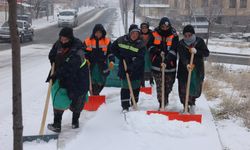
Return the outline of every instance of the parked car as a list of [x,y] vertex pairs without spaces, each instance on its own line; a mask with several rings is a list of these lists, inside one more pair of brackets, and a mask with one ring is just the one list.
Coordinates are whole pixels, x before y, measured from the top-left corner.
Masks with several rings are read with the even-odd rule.
[[73,9],[67,9],[60,11],[58,15],[58,27],[62,27],[67,26],[72,27],[76,27],[78,23],[77,12],[77,10]]
[[26,21],[32,25],[32,19],[30,15],[17,15],[17,20],[22,20]]
[[[17,20],[18,33],[20,40],[21,43],[25,41],[26,39],[30,39],[28,40],[33,41],[34,31],[34,30],[31,26],[27,21],[19,20]],[[10,35],[9,24],[10,23],[6,22],[0,27],[0,40],[10,40],[11,36]]]

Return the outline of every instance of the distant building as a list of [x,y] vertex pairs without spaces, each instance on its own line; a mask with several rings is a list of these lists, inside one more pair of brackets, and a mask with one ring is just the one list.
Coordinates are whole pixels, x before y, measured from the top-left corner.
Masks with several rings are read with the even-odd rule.
[[217,23],[226,24],[250,24],[250,0],[141,0],[141,4],[139,6],[140,14],[146,18],[153,18],[155,19],[160,18],[163,16],[167,16],[171,19],[178,22],[189,19],[191,15],[192,16],[206,17],[209,12],[213,12],[215,16],[215,14],[219,14],[217,18]]

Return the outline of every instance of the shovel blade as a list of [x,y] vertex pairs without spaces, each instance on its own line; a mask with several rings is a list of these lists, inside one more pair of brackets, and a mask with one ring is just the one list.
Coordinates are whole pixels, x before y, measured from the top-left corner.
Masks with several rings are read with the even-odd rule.
[[141,86],[140,91],[145,93],[146,94],[152,95],[152,87],[142,87]]
[[186,122],[194,121],[200,123],[202,122],[202,115],[200,114],[179,114],[175,115],[171,115],[167,116],[170,117],[167,119],[172,120],[177,120],[181,121]]
[[152,114],[159,114],[167,116],[176,115],[180,114],[178,113],[180,112],[175,112],[161,111],[157,111],[151,110],[153,111],[149,111],[145,112],[149,115]]
[[101,105],[104,103],[105,103],[105,96],[101,96],[97,95],[99,96],[89,96],[88,98],[88,102],[86,102],[84,106],[84,110],[91,111],[96,111],[100,106]]
[[43,141],[48,142],[53,139],[56,140],[57,140],[59,135],[57,134],[53,134],[49,135],[35,135],[27,136],[23,136],[23,142],[27,142],[38,141]]

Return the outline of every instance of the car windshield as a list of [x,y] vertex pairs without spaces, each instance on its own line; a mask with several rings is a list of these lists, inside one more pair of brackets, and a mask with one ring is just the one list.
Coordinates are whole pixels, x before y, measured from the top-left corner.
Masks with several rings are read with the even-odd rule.
[[17,22],[18,29],[19,28],[23,28],[23,23],[21,22]]
[[[23,28],[23,23],[21,22],[17,22],[17,25],[19,28]],[[4,27],[9,27],[9,24],[10,23],[6,22],[1,26]]]
[[60,15],[63,16],[73,16],[75,14],[73,12],[69,11],[63,11],[65,12],[61,12]]

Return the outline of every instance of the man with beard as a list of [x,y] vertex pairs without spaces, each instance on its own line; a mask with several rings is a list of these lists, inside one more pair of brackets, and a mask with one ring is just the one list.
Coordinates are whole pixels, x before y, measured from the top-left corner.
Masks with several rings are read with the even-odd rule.
[[72,129],[79,128],[79,117],[85,103],[89,85],[88,68],[86,61],[83,56],[82,49],[82,44],[80,40],[74,37],[73,33],[73,29],[68,27],[62,28],[59,34],[59,39],[55,43],[50,51],[49,55],[49,59],[51,63],[54,68],[54,74],[49,76],[47,80],[48,82],[51,78],[53,81],[51,92],[52,96],[54,115],[54,122],[47,125],[48,129],[57,132],[61,132],[61,125],[62,117],[64,110],[69,108],[73,112],[72,117]]
[[[189,112],[193,114],[195,113],[195,104],[196,98],[200,97],[202,89],[202,86],[204,78],[204,57],[208,57],[209,55],[209,51],[203,39],[195,35],[195,31],[193,27],[194,26],[188,25],[184,27],[183,32],[184,38],[181,40],[179,45],[177,49],[180,59],[179,59],[177,76],[178,80],[178,84],[179,96],[180,100],[183,105],[185,104],[185,99],[187,84],[188,74],[188,70],[192,70],[191,79],[189,97],[188,106],[189,104]],[[194,57],[193,64],[189,64],[190,62],[191,54],[194,54]]]
[[[151,60],[152,64],[152,68],[153,76],[156,82],[157,92],[157,98],[159,102],[159,110],[160,108],[164,108],[167,106],[168,102],[169,94],[172,90],[173,85],[175,80],[176,69],[177,51],[177,47],[179,40],[178,35],[177,35],[175,30],[172,26],[169,19],[167,17],[163,17],[160,21],[158,27],[154,30],[153,34],[154,38],[153,41],[153,45],[150,49]],[[165,77],[164,79],[165,87],[164,91],[162,91],[162,74],[161,72],[164,67],[165,71]],[[162,105],[162,92],[165,92],[164,93],[164,106],[160,106]]]

